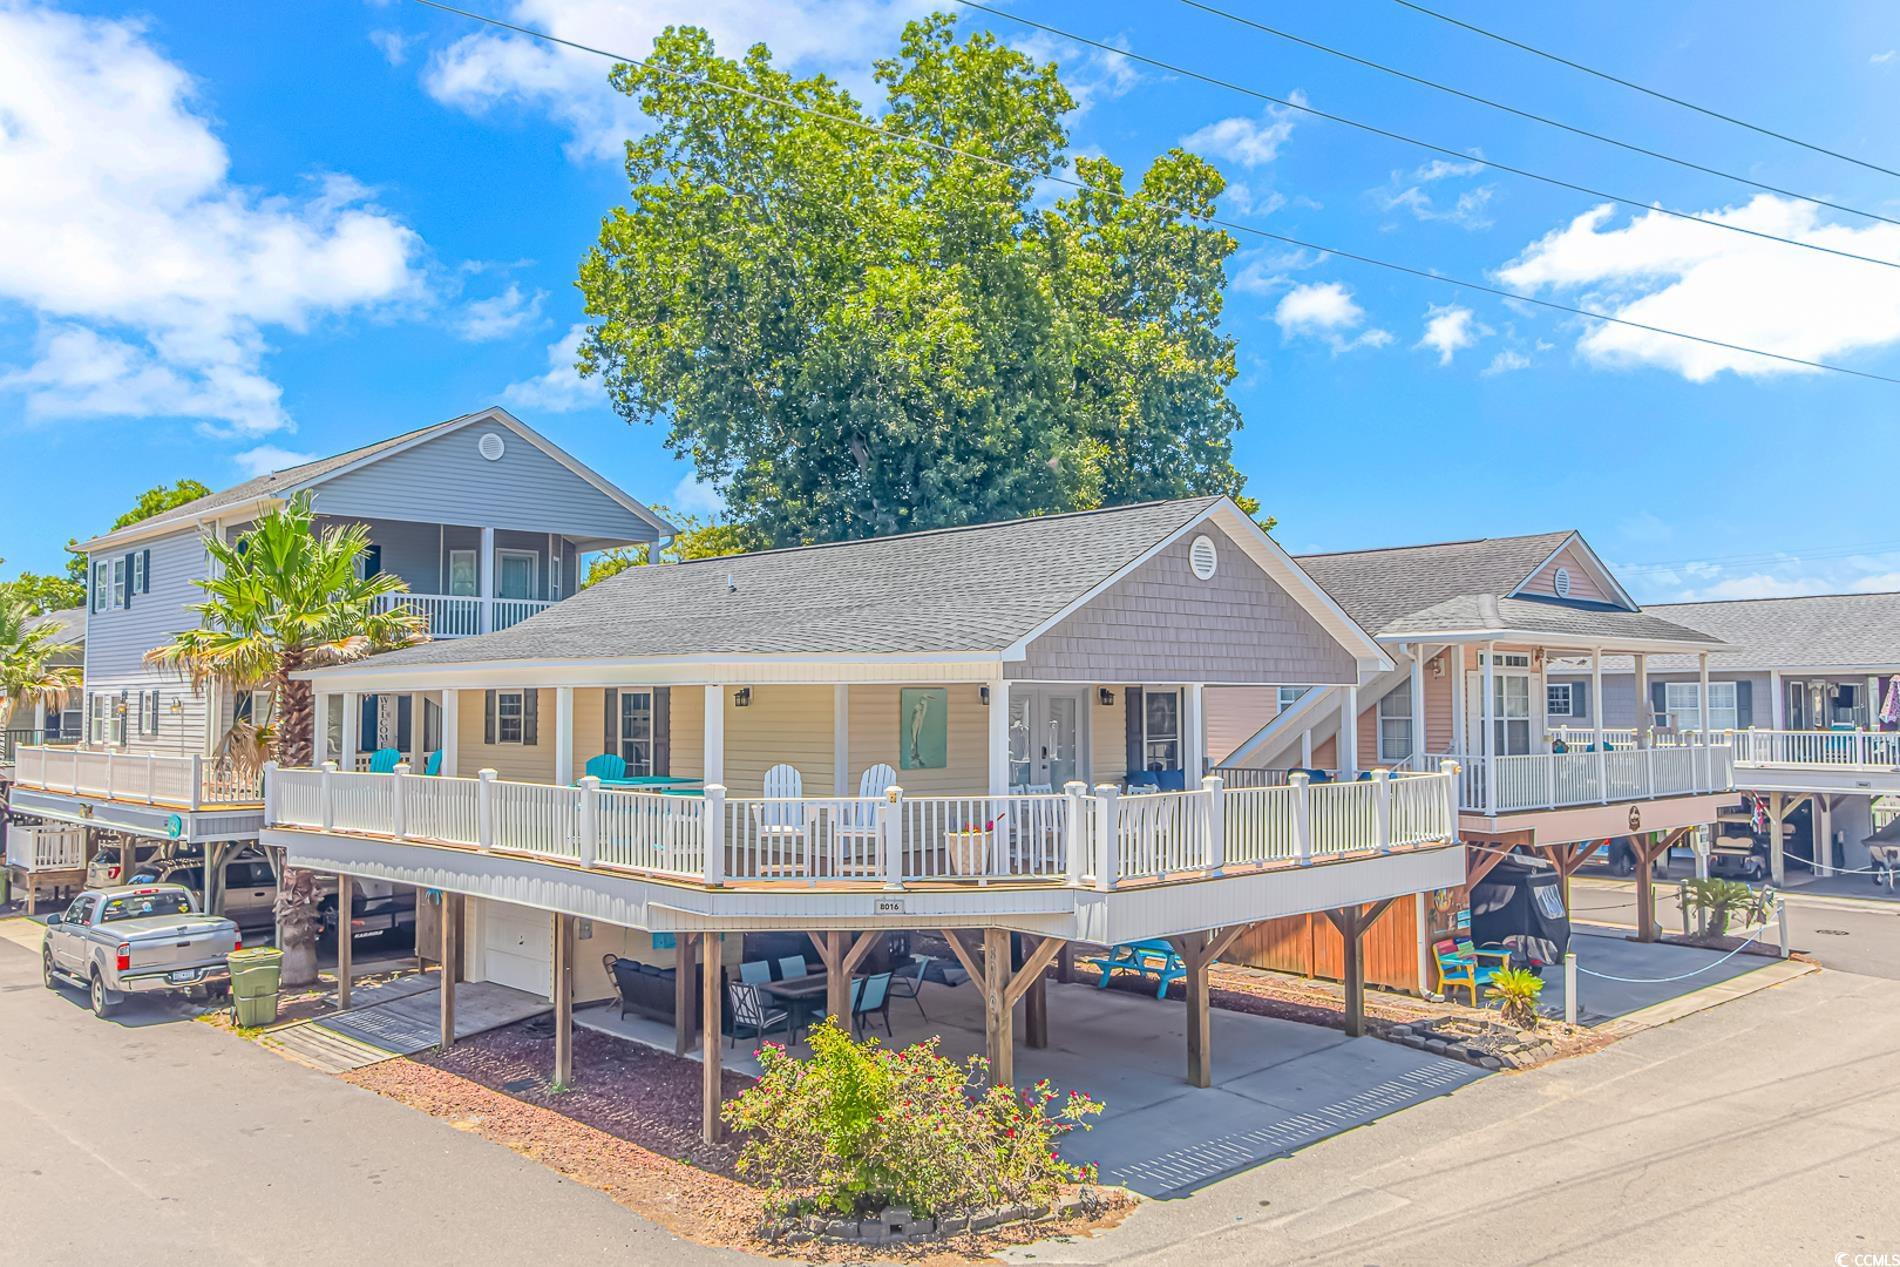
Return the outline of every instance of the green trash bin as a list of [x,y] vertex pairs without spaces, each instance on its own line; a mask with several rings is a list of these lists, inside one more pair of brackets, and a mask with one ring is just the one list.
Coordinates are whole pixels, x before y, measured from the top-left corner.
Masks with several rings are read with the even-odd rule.
[[269,1025],[276,1020],[283,951],[268,946],[234,951],[228,958],[236,1019],[239,1027],[254,1028]]

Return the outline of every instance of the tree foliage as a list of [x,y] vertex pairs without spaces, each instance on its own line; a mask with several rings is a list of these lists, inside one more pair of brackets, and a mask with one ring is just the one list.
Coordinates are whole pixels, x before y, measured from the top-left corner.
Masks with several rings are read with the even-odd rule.
[[0,605],[19,604],[30,615],[40,615],[49,612],[85,606],[85,588],[83,582],[68,577],[22,571],[14,581],[0,582]]
[[16,710],[29,708],[36,702],[45,702],[50,709],[58,709],[81,685],[81,666],[67,662],[78,652],[78,645],[59,641],[59,626],[34,621],[37,614],[18,601],[0,599],[0,729],[9,724]]
[[758,534],[748,526],[729,522],[709,521],[656,504],[652,509],[679,529],[667,544],[656,549],[646,544],[608,550],[593,558],[581,583],[584,589],[630,568],[655,563],[669,563],[739,554],[760,548],[763,543]]
[[[204,484],[192,478],[183,478],[170,485],[160,484],[142,492],[131,507],[116,519],[109,530],[114,531],[155,516],[210,494],[212,490]],[[68,539],[68,550],[73,553],[67,564],[67,578],[83,585],[86,579],[86,556],[76,551],[77,539]]]
[[1218,329],[1232,237],[1206,223],[1224,181],[1208,162],[1178,149],[1158,157],[1128,198],[1122,170],[1104,158],[1078,158],[1073,171],[1086,188],[1047,203],[1040,179],[1063,167],[1068,141],[1061,119],[1075,104],[1055,69],[978,32],[959,40],[954,20],[939,14],[907,26],[897,54],[876,64],[885,129],[963,153],[892,141],[761,98],[787,98],[823,115],[874,122],[849,92],[825,78],[796,79],[774,67],[763,45],[729,61],[698,28],[669,28],[644,67],[617,66],[613,84],[639,101],[654,127],[626,147],[630,200],[610,212],[579,276],[593,325],[580,357],[583,372],[602,376],[617,410],[631,422],[668,422],[668,445],[723,491],[734,518],[780,546],[1175,496],[1241,492],[1242,478],[1232,464],[1234,343]]

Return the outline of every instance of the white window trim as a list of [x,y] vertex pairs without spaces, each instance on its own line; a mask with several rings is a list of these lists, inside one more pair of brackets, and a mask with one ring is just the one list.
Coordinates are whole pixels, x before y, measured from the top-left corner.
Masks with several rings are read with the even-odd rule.
[[[496,714],[495,741],[497,746],[525,746],[526,718],[526,690],[497,690],[496,695]],[[517,724],[517,735],[511,739],[505,736],[504,722],[507,718],[503,710],[503,705],[512,699],[517,709],[512,718]]]
[[[1184,703],[1181,690],[1174,688],[1144,688],[1141,704],[1141,721],[1142,741],[1141,758],[1143,771],[1150,769],[1149,751],[1153,745],[1171,743],[1175,746],[1175,765],[1170,769],[1186,769],[1182,763],[1185,757],[1185,738],[1181,733],[1184,716]],[[1150,734],[1148,706],[1150,699],[1160,695],[1172,695],[1176,702],[1175,716],[1176,734],[1154,736]]]
[[[1376,747],[1380,762],[1397,762],[1411,758],[1415,749],[1410,687],[1402,685],[1379,699],[1375,713]],[[1394,751],[1387,745],[1386,726],[1387,721],[1405,723],[1406,737],[1402,751]],[[1388,713],[1388,705],[1395,707],[1403,705],[1404,713]]]
[[534,591],[539,588],[539,556],[535,551],[516,548],[496,548],[495,580],[496,597],[503,597],[500,593],[503,560],[513,557],[526,558],[529,566],[529,593],[525,599],[513,599],[509,601],[534,601]]
[[132,563],[129,579],[129,592],[134,594],[145,592],[145,565],[146,551],[140,550],[132,553]]
[[[1546,708],[1547,716],[1554,718],[1574,719],[1579,715],[1576,709],[1579,688],[1577,684],[1572,682],[1557,682],[1547,681],[1545,685],[1546,695]],[[1552,706],[1550,696],[1553,691],[1564,691],[1565,706],[1561,712]]]
[[[653,773],[652,766],[655,750],[656,724],[654,692],[650,689],[621,690],[617,697],[618,717],[616,721],[616,735],[618,743],[618,753],[627,763],[627,773],[634,776],[649,775]],[[640,736],[630,736],[627,729],[629,702],[630,698],[639,695],[647,696],[646,710],[647,714],[644,744],[647,755],[645,769],[635,769],[636,763],[627,758],[627,746],[630,738],[640,743]]]
[[110,598],[110,564],[105,561],[98,561],[93,564],[93,578],[92,609],[94,612],[108,610]]
[[111,561],[111,589],[110,606],[115,609],[123,609],[126,605],[127,584],[129,579],[126,560],[121,558]]
[[[479,550],[475,548],[452,548],[447,551],[447,566],[443,579],[445,595],[463,597],[480,597],[480,582]],[[457,556],[466,556],[472,581],[473,589],[468,595],[455,595],[454,583]]]
[[1295,705],[1307,692],[1311,688],[1303,687],[1280,686],[1276,688],[1276,699],[1277,711],[1283,713]]

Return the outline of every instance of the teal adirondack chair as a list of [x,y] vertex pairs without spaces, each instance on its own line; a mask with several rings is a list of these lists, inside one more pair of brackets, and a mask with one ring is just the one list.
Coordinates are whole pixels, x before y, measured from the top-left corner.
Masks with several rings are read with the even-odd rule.
[[440,776],[444,755],[442,750],[437,750],[427,754],[423,774],[427,776]]
[[588,759],[584,767],[584,775],[596,778],[603,784],[623,782],[627,777],[625,760],[617,754],[604,753]]
[[403,753],[397,748],[384,748],[376,751],[370,756],[369,773],[386,774],[394,773],[396,766],[403,762]]

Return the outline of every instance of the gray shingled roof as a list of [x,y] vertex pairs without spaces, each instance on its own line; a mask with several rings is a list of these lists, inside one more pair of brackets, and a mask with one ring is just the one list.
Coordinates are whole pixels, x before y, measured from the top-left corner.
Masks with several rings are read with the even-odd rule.
[[[1900,668],[1900,592],[1738,600],[1657,605],[1645,609],[1671,621],[1709,632],[1735,649],[1711,655],[1711,669],[1728,672],[1758,672],[1793,668],[1858,670]],[[1653,674],[1696,670],[1695,657],[1683,655],[1650,656],[1645,667]],[[1605,671],[1630,672],[1632,667],[1627,658],[1604,660]]]
[[240,505],[264,496],[290,493],[307,484],[364,458],[430,433],[449,429],[471,415],[461,416],[407,432],[339,454],[292,466],[250,479],[183,504],[161,514],[103,535],[91,544],[98,548],[111,544],[121,533],[146,532],[155,527],[171,524],[183,526],[225,507]]
[[1567,531],[1513,537],[1472,540],[1373,550],[1300,556],[1295,560],[1331,595],[1362,628],[1381,636],[1394,621],[1460,596],[1483,594],[1502,596],[1514,590],[1573,534]]
[[1487,594],[1460,596],[1395,620],[1383,632],[1391,637],[1447,631],[1500,629],[1591,638],[1720,643],[1716,637],[1655,616],[1654,610],[1634,612],[1595,604],[1582,605],[1528,598],[1502,598]]
[[630,569],[506,630],[477,638],[432,643],[375,657],[379,666],[662,657],[687,655],[888,654],[1002,650],[1220,501],[1205,497]]

